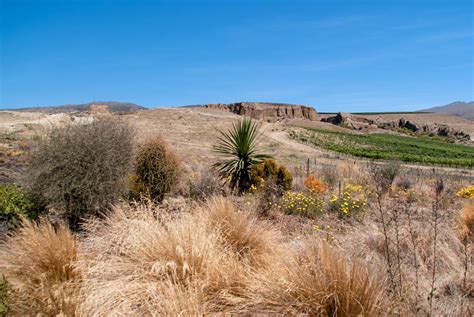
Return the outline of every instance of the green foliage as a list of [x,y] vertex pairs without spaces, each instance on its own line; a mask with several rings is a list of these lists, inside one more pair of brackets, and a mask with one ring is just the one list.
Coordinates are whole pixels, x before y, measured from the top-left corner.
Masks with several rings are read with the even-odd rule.
[[9,225],[16,225],[22,217],[24,217],[32,219],[36,217],[37,213],[37,208],[35,203],[31,196],[23,191],[18,186],[14,185],[5,185],[1,184],[0,187],[0,221],[5,222]]
[[219,175],[222,179],[229,183],[232,190],[237,190],[240,194],[250,188],[250,176],[253,165],[260,163],[265,159],[271,156],[259,153],[258,144],[260,135],[259,130],[259,125],[249,118],[244,118],[233,123],[232,128],[228,131],[220,131],[217,144],[214,146],[214,150],[221,159],[212,166],[218,169]]
[[251,172],[250,186],[254,185],[257,188],[261,188],[265,182],[271,179],[275,182],[275,184],[285,190],[291,189],[292,182],[293,178],[291,174],[284,165],[278,166],[274,159],[266,159],[263,163],[256,164],[252,167]]
[[141,145],[138,150],[135,163],[135,169],[136,177],[132,178],[134,184],[131,187],[133,197],[138,198],[143,197],[160,202],[163,200],[165,194],[171,191],[179,181],[180,171],[179,161],[176,155],[169,148],[165,141],[161,137],[156,137]]
[[8,299],[8,286],[7,282],[4,277],[1,277],[0,280],[0,317],[6,316],[9,310]]
[[344,132],[340,132],[309,128],[305,127],[306,131],[300,134],[292,133],[290,136],[323,148],[360,157],[375,159],[395,159],[407,162],[416,162],[428,164],[439,164],[457,166],[474,167],[474,147],[465,145],[455,144],[425,137],[413,137],[385,134],[357,134]]
[[82,218],[91,215],[100,214],[125,193],[126,178],[130,171],[132,160],[133,130],[126,124],[113,118],[96,118],[89,124],[70,124],[53,127],[47,136],[38,142],[29,163],[30,168],[26,180],[29,184],[29,189],[36,197],[40,197],[44,204],[62,213],[72,229],[78,229]]

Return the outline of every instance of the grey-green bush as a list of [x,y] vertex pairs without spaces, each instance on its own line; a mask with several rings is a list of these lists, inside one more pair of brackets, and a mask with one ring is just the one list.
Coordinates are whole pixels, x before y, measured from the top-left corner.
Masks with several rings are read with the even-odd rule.
[[72,229],[78,229],[80,222],[83,217],[101,213],[117,200],[126,190],[126,177],[130,172],[132,164],[133,136],[133,131],[129,125],[119,120],[107,117],[94,119],[90,124],[70,124],[53,127],[49,132],[47,136],[39,140],[30,158],[29,171],[27,175],[27,182],[31,192],[42,200],[49,210],[53,209],[64,216]]

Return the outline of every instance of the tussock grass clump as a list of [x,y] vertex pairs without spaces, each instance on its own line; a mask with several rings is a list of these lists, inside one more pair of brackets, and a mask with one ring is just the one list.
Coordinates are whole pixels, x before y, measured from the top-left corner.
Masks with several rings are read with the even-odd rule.
[[289,248],[293,250],[276,265],[256,276],[249,293],[250,298],[244,308],[253,311],[288,314],[303,314],[327,316],[374,316],[381,315],[388,307],[388,303],[385,297],[385,283],[383,278],[377,273],[362,263],[356,262],[349,262],[340,254],[334,251],[328,244],[310,239],[300,245]]
[[156,137],[139,146],[135,161],[136,177],[133,181],[135,183],[132,187],[132,197],[137,198],[143,196],[148,199],[154,200],[160,202],[163,200],[165,194],[171,191],[177,183],[180,174],[179,161],[175,153],[169,147],[165,141],[160,137]]
[[[79,264],[84,273],[82,311],[87,315],[126,312],[132,314],[198,314],[208,312],[225,310],[231,297],[244,292],[248,267],[242,259],[244,252],[255,251],[261,256],[272,248],[263,246],[265,241],[260,240],[266,236],[251,217],[243,217],[242,221],[228,214],[237,213],[230,202],[220,198],[211,201],[195,213],[172,218],[165,216],[156,218],[150,208],[140,207],[134,208],[118,207],[104,220],[96,220],[87,224],[88,236],[84,242],[84,253],[90,256]],[[262,238],[256,237],[262,232]]]
[[216,198],[211,198],[200,211],[200,217],[206,220],[209,227],[218,233],[221,242],[226,248],[230,248],[241,260],[245,261],[254,266],[268,265],[270,260],[277,255],[280,247],[280,233],[275,230],[267,223],[257,218],[256,214],[246,210],[241,210],[237,209],[231,200],[220,197]]
[[472,203],[467,204],[461,213],[460,218],[461,235],[466,239],[471,239],[469,240],[474,241],[474,202],[470,202]]
[[5,276],[9,290],[8,299],[12,315],[56,315],[60,314],[71,315],[75,312],[76,298],[75,294],[80,277],[79,273],[74,267],[78,254],[75,237],[64,224],[55,228],[48,222],[44,221],[38,224],[24,222],[22,226],[13,236],[9,237],[0,255],[1,274]]

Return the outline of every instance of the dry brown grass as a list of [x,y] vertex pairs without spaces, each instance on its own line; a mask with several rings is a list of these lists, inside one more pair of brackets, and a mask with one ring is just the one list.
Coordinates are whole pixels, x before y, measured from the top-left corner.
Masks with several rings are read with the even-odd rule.
[[79,273],[74,267],[78,255],[75,237],[65,225],[59,225],[56,229],[48,222],[44,221],[36,225],[26,221],[13,237],[9,237],[0,255],[0,264],[2,272],[7,280],[10,289],[9,298],[13,315],[56,315],[60,314],[71,315],[75,312],[76,292],[80,277]]
[[[362,224],[355,226],[347,224],[344,233],[334,233],[340,241],[337,246],[322,241],[312,235],[294,239],[283,235],[276,226],[258,218],[253,205],[238,206],[232,198],[215,197],[197,206],[193,212],[169,213],[161,206],[150,204],[122,205],[115,207],[104,219],[92,219],[85,225],[86,231],[80,239],[77,252],[74,238],[64,226],[56,230],[46,223],[38,225],[26,224],[7,244],[2,261],[7,280],[14,290],[12,307],[16,314],[31,312],[53,314],[60,313],[82,315],[193,315],[218,313],[271,314],[303,314],[329,316],[374,316],[390,314],[424,314],[427,310],[426,298],[430,287],[430,274],[433,263],[431,227],[424,225],[427,215],[422,211],[412,211],[412,223],[417,233],[417,256],[420,294],[418,305],[413,304],[413,275],[412,250],[407,232],[401,229],[400,248],[404,298],[401,302],[388,284],[383,254],[383,238],[379,226],[369,218]],[[434,313],[448,313],[454,306],[456,313],[466,311],[471,303],[468,289],[473,283],[467,274],[464,291],[461,287],[463,269],[462,244],[449,222],[443,220],[439,226]],[[402,216],[398,225],[407,226]],[[392,244],[389,252],[398,252]],[[41,285],[39,293],[35,288]]]
[[460,215],[460,222],[459,220],[460,226],[462,239],[467,239],[472,241],[470,242],[474,241],[474,202],[469,202],[462,211]]
[[161,314],[170,315],[183,315],[222,312],[240,312],[317,313],[329,315],[348,316],[355,312],[371,315],[380,312],[383,299],[383,280],[379,280],[377,275],[370,276],[366,267],[357,263],[349,263],[340,255],[314,241],[294,250],[281,241],[280,232],[276,231],[250,211],[237,209],[231,200],[219,197],[210,200],[193,213],[181,215],[177,217],[157,216],[157,212],[141,206],[133,208],[118,207],[105,220],[90,222],[88,235],[83,244],[82,253],[88,256],[78,263],[84,278],[80,312],[86,315],[123,313],[135,315]]
[[389,309],[389,304],[385,296],[385,281],[380,273],[363,263],[349,261],[325,242],[310,239],[298,245],[288,246],[289,253],[276,264],[263,272],[256,275],[248,293],[249,298],[242,305],[242,311],[248,311],[296,315],[301,314],[328,316],[376,316],[381,315]]
[[87,315],[126,312],[132,314],[152,314],[158,312],[164,314],[196,314],[214,310],[213,307],[218,307],[218,312],[226,306],[225,299],[229,294],[241,294],[247,269],[221,233],[219,223],[213,228],[207,217],[203,217],[204,210],[213,210],[224,208],[224,213],[232,213],[236,211],[220,199],[216,199],[213,203],[209,203],[202,211],[173,218],[165,217],[155,217],[152,211],[145,207],[132,208],[118,207],[103,221],[88,224],[89,234],[84,243],[83,253],[89,256],[78,264],[84,274],[82,311]]

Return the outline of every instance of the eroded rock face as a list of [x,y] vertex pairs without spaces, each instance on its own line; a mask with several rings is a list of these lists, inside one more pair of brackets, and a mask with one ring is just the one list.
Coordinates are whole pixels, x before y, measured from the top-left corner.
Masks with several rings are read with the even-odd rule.
[[239,103],[225,104],[213,104],[203,105],[203,107],[217,109],[228,110],[236,114],[250,117],[256,119],[260,119],[268,121],[276,121],[287,118],[293,118],[306,119],[314,121],[317,120],[317,114],[314,108],[308,106],[291,104],[270,103],[248,102],[237,102]]
[[448,137],[452,137],[459,140],[463,140],[467,141],[470,140],[470,135],[461,130],[456,129],[445,125],[438,124],[426,125],[422,125],[404,118],[403,117],[398,120],[390,120],[386,121],[380,120],[380,118],[373,120],[356,116],[346,113],[339,113],[334,116],[321,119],[321,121],[331,123],[337,125],[359,130],[366,126],[374,126],[382,129],[391,130],[395,130],[404,129],[409,130],[416,134],[420,134],[424,133]]

